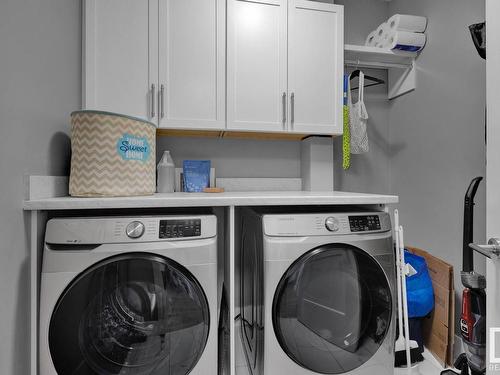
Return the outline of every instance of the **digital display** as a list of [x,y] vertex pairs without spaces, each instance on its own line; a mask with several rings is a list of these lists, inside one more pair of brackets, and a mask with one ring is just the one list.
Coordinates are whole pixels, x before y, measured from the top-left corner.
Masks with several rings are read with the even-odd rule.
[[161,239],[169,238],[173,238],[192,237],[201,236],[201,219],[189,219],[187,220],[160,220],[159,237]]
[[355,232],[372,231],[381,230],[380,220],[378,215],[366,215],[364,216],[349,216],[349,223],[351,232]]

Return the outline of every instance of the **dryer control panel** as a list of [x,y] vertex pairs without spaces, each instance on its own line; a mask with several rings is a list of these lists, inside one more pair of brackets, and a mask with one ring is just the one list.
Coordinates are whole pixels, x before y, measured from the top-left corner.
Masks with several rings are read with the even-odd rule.
[[381,230],[381,225],[380,220],[378,215],[363,215],[359,216],[348,216],[351,233],[352,232],[356,232],[375,231]]
[[392,231],[391,222],[389,214],[384,212],[364,212],[356,213],[351,213],[288,214],[267,214],[263,216],[264,233],[269,236],[313,236],[359,234],[379,233],[383,232]]

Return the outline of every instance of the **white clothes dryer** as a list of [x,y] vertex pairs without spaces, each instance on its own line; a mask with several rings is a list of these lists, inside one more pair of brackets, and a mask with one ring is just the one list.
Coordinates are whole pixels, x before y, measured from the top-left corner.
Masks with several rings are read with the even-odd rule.
[[316,212],[274,214],[269,210],[248,210],[243,211],[241,225],[241,291],[240,306],[242,343],[251,375],[313,375],[318,374],[383,375],[393,373],[394,359],[395,261],[390,218],[386,212]]

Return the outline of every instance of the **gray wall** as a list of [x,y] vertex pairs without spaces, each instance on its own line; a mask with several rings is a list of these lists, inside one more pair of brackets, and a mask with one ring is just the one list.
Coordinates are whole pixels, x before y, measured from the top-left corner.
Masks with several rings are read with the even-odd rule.
[[[476,53],[467,28],[469,24],[485,20],[484,0],[394,0],[390,5],[390,13],[407,13],[427,16],[430,20],[427,31],[428,43],[418,59],[418,74],[416,91],[392,101],[389,113],[391,151],[391,191],[401,197],[399,207],[406,230],[406,242],[430,251],[455,267],[455,286],[461,293],[459,272],[461,268],[463,197],[470,180],[476,176],[485,176],[485,133],[484,129],[485,105],[485,63]],[[485,186],[484,181],[477,195],[476,218],[476,241],[484,241],[485,231]],[[479,261],[479,271],[484,270],[484,259]]]
[[[469,182],[474,176],[485,176],[485,133],[484,129],[485,85],[485,64],[476,53],[467,28],[468,24],[483,21],[485,16],[484,0],[394,0],[383,7],[376,0],[371,2],[387,12],[384,17],[397,13],[403,13],[427,16],[429,20],[427,45],[417,60],[418,73],[416,91],[389,102],[385,86],[366,90],[365,100],[370,117],[368,129],[370,152],[364,155],[353,155],[349,171],[342,171],[341,161],[341,139],[336,140],[335,167],[336,189],[353,191],[391,193],[400,196],[399,208],[406,231],[406,243],[429,251],[453,265],[455,269],[455,281],[457,302],[456,311],[460,311],[461,285],[459,273],[461,266],[463,198]],[[485,242],[485,186],[484,181],[477,194],[475,224],[476,241]],[[367,33],[374,28],[372,21],[370,26],[356,25],[346,38],[348,42],[362,44]],[[346,1],[346,15],[355,12],[363,12],[360,7],[370,7],[362,1]],[[484,273],[484,259],[476,255],[477,270]],[[380,71],[364,69],[365,73],[383,78]],[[346,20],[346,29],[351,27]]]
[[388,17],[388,3],[381,0],[338,0],[334,3],[344,5],[345,25],[345,43],[349,44],[364,45],[367,35],[378,27],[381,23],[386,21]]
[[0,49],[1,53],[0,74],[0,165],[1,185],[0,214],[0,346],[0,374],[28,375],[29,365],[29,311],[30,304],[29,291],[28,218],[21,210],[23,195],[23,174],[62,175],[67,174],[69,146],[67,134],[67,120],[70,111],[79,107],[81,100],[80,89],[80,0],[1,0],[0,5]]
[[269,141],[205,138],[182,138],[160,137],[157,142],[157,153],[159,158],[164,150],[170,150],[177,167],[181,167],[184,159],[207,159],[212,161],[212,166],[216,168],[216,177],[282,177],[291,178],[300,177],[300,142],[294,141]]

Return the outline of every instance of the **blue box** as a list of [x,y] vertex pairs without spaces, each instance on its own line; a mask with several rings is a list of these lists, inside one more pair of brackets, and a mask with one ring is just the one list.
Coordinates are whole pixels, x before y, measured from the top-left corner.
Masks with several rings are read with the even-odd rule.
[[184,188],[185,192],[203,192],[205,188],[210,186],[210,180],[211,160],[183,160],[183,174]]

